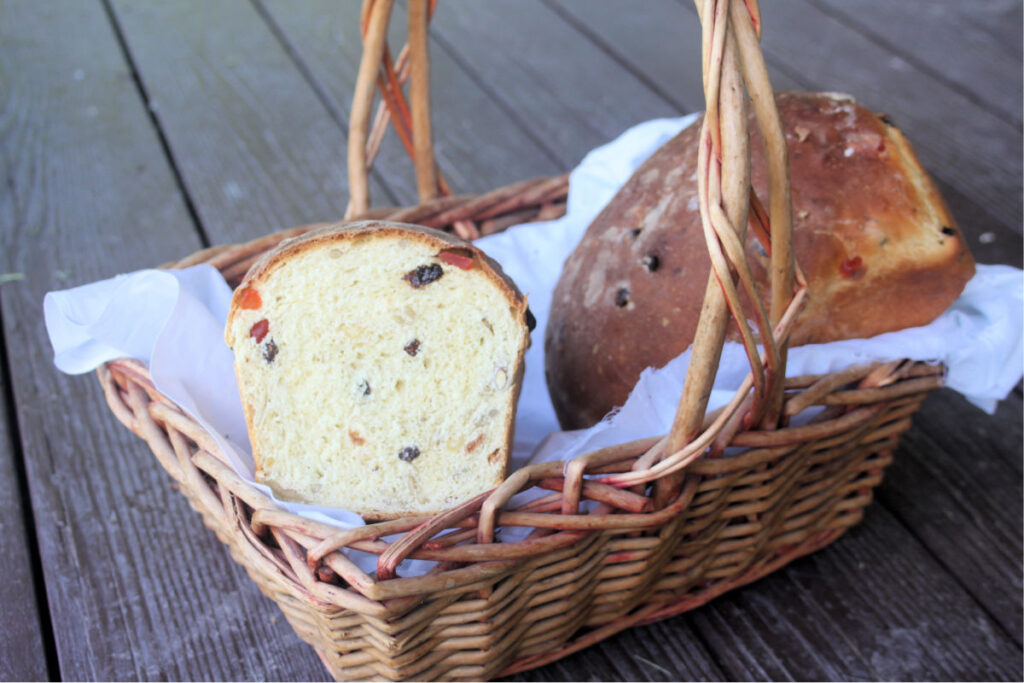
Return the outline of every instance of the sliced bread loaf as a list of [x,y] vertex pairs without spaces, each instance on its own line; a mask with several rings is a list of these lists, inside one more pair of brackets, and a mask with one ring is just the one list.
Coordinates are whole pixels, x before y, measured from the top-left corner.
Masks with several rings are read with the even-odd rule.
[[257,480],[269,485],[281,499],[345,508],[372,519],[436,513],[498,485],[505,476],[529,333],[526,300],[498,265],[468,243],[435,230],[396,223],[364,222],[322,228],[284,243],[257,262],[235,292],[225,334],[235,356],[235,366],[255,459]]

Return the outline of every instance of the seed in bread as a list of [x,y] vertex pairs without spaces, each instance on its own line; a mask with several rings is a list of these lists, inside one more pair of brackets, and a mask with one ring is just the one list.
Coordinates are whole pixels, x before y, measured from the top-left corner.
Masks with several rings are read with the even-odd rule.
[[225,336],[235,355],[235,367],[254,453],[257,480],[270,486],[281,499],[350,509],[372,519],[437,513],[499,484],[505,476],[525,351],[529,341],[526,301],[497,265],[472,245],[434,230],[391,223],[365,222],[324,228],[282,244],[254,266],[234,294]]
[[[786,136],[791,172],[795,256],[808,280],[808,295],[791,337],[792,346],[863,337],[929,323],[956,300],[975,268],[962,234],[906,139],[886,116],[877,116],[844,95],[783,92],[776,97]],[[646,160],[594,221],[567,262],[555,291],[545,338],[546,373],[552,400],[563,428],[588,427],[626,399],[645,367],[661,367],[692,344],[710,269],[698,208],[697,177],[698,121],[683,131]],[[768,198],[761,137],[751,130],[752,184],[763,201]],[[769,256],[752,235],[747,244],[748,259],[763,293],[767,290]]]

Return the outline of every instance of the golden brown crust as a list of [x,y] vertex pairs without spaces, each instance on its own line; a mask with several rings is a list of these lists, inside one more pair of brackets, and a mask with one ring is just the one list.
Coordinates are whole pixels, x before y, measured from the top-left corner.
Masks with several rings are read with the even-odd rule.
[[[359,221],[350,223],[324,224],[296,238],[284,240],[254,263],[234,292],[225,330],[225,338],[229,346],[233,346],[232,332],[235,315],[242,307],[242,299],[249,288],[258,288],[265,279],[288,259],[310,249],[366,238],[375,239],[387,237],[417,240],[440,252],[456,248],[459,254],[471,258],[474,266],[500,287],[511,308],[516,311],[524,327],[528,328],[528,301],[498,263],[472,244],[453,235],[422,226],[383,221]],[[530,343],[529,329],[515,361],[516,368],[508,420],[504,424],[505,446],[502,475],[495,480],[494,487],[500,485],[506,476],[511,455],[516,411],[525,369],[524,357]],[[444,511],[396,511],[357,510],[367,521],[382,521],[408,516],[434,515]],[[251,434],[253,427],[252,408],[245,398],[244,389],[241,393],[246,424]],[[261,457],[254,439],[252,444],[257,482],[262,479]]]
[[511,305],[521,309],[525,317],[526,300],[511,278],[506,275],[500,265],[471,243],[451,234],[423,226],[385,221],[355,221],[357,222],[324,224],[298,237],[285,240],[259,258],[251,267],[233,294],[229,316],[225,327],[227,344],[233,345],[229,335],[235,313],[247,288],[259,283],[286,259],[310,248],[368,237],[396,236],[418,240],[441,251],[450,248],[468,249],[475,263],[503,289]]
[[[792,346],[866,336],[929,323],[949,306],[975,271],[961,232],[903,135],[887,121],[840,95],[783,93],[777,97],[788,145],[793,191],[795,255],[809,281],[809,293],[793,334]],[[686,349],[693,339],[710,267],[697,208],[696,157],[699,123],[694,123],[650,157],[595,220],[565,266],[555,291],[545,341],[548,384],[559,419],[565,429],[591,425],[623,402],[646,366],[660,367]],[[756,131],[752,136],[752,184],[760,197],[768,199],[762,145]],[[752,238],[747,248],[755,278],[766,287],[768,258]]]

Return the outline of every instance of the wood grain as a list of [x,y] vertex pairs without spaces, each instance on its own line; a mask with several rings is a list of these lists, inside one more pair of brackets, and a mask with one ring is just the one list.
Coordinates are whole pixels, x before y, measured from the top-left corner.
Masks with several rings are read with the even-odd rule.
[[322,667],[219,544],[175,490],[146,447],[112,418],[93,376],[66,377],[55,370],[39,313],[43,292],[99,279],[195,250],[201,244],[101,3],[93,2],[52,5],[23,1],[0,4],[0,90],[3,94],[2,147],[4,216],[4,268],[26,273],[25,280],[0,287],[6,343],[19,426],[61,676],[73,680],[322,677]]
[[476,75],[474,79],[487,84],[495,100],[529,127],[566,169],[575,166],[588,151],[613,139],[627,128],[650,118],[680,115],[679,109],[647,88],[626,69],[549,8],[538,3],[503,0],[481,3],[468,0],[454,0],[444,4],[431,25],[434,37],[444,50]]
[[[435,150],[440,168],[455,193],[479,193],[531,177],[556,175],[566,170],[534,136],[533,129],[502,108],[489,91],[473,78],[436,40],[431,40],[431,84]],[[260,0],[268,18],[328,105],[333,115],[345,122],[351,105],[355,74],[361,49],[358,26],[358,6],[325,0],[314,0],[296,4],[285,0]],[[375,166],[388,183],[401,203],[416,203],[411,162],[394,133],[388,132]],[[397,53],[405,41],[405,10],[400,6],[394,11],[389,37],[392,52]],[[439,3],[438,17],[456,10],[447,3]]]
[[838,0],[812,0],[816,6],[868,38],[881,50],[901,57],[919,71],[959,92],[969,99],[985,103],[987,109],[1019,128],[1021,123],[1022,81],[1022,60],[1020,50],[1012,52],[992,38],[988,30],[964,20],[969,16],[984,17],[995,13],[989,3],[981,2],[969,3],[928,0],[903,0],[896,2],[881,0],[859,0],[853,2]]
[[[132,59],[206,233],[215,244],[242,241],[295,225],[341,219],[347,201],[346,136],[254,8],[249,3],[189,1],[169,3],[114,2],[113,7]],[[371,177],[371,196],[380,204],[392,204],[396,199],[386,186]]]
[[727,678],[726,672],[720,669],[698,635],[687,615],[652,624],[629,629],[597,645],[543,667],[503,679],[511,681],[676,681],[723,680]]
[[[42,576],[37,576],[33,561],[37,557],[33,538],[35,530],[30,527],[29,501],[23,497],[19,480],[20,454],[15,445],[13,414],[13,405],[9,405],[10,385],[5,366],[0,368],[0,577],[0,602],[4,607],[4,617],[0,622],[0,680],[43,680],[49,677],[46,646],[43,640],[50,638],[48,614],[40,614],[40,604],[37,600],[37,591],[43,591]],[[6,224],[12,207],[8,197],[0,193],[0,207]],[[5,357],[2,341],[0,341],[0,360]]]
[[1012,680],[1019,676],[1020,650],[993,621],[883,507],[869,507],[865,520],[833,545],[796,562],[757,583],[721,597],[691,614],[693,619],[729,677],[736,680]]
[[1022,439],[1020,396],[1012,392],[995,416],[988,416],[951,390],[944,390],[930,396],[911,429],[904,436],[890,472],[878,492],[878,500],[899,519],[985,609],[1019,646],[1022,640],[1022,579],[1021,575],[1022,535],[1020,504],[1024,497],[1021,482],[1020,446]]

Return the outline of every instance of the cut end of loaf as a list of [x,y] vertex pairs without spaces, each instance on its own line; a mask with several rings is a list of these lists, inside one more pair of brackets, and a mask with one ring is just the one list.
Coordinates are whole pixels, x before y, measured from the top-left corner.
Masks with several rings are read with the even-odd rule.
[[413,226],[374,222],[330,227],[284,244],[255,265],[236,292],[225,335],[235,354],[235,365],[256,463],[257,480],[269,485],[281,499],[348,509],[374,520],[439,512],[500,484],[505,475],[528,335],[525,300],[495,264],[468,244],[438,232]]

